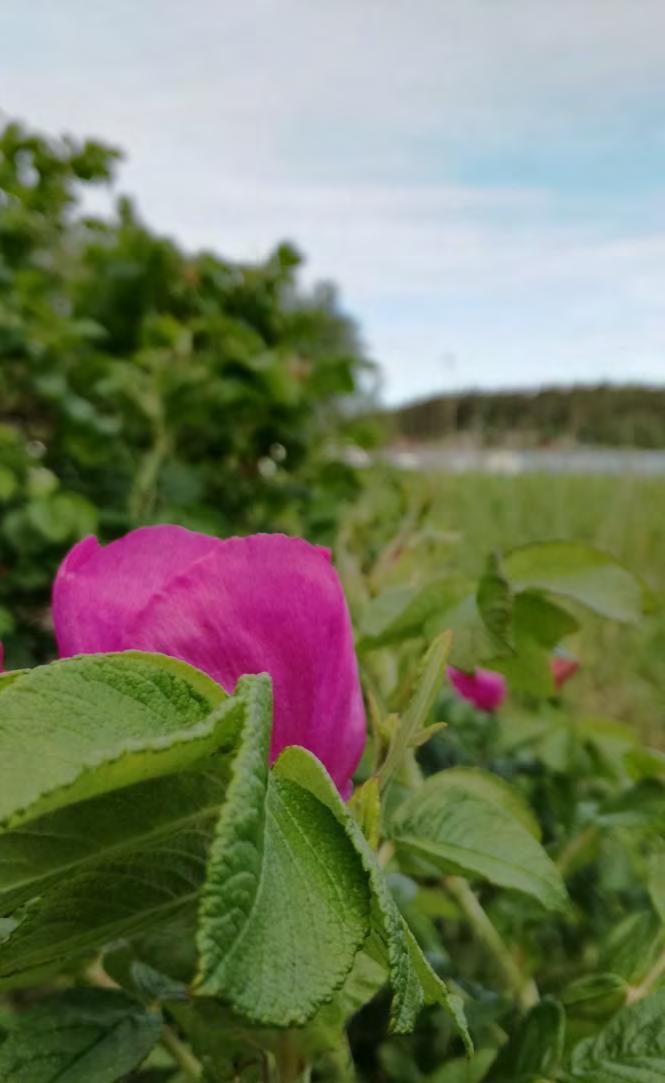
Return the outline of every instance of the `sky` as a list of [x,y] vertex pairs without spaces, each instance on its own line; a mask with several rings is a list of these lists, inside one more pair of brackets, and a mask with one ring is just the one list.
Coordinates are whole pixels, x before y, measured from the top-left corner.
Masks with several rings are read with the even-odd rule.
[[281,238],[294,241],[307,257],[304,280],[333,279],[338,285],[343,306],[358,320],[368,351],[382,366],[384,399],[394,403],[444,391],[597,382],[665,382],[665,0],[186,0],[56,0],[2,0],[0,7],[0,109],[52,134],[94,135],[125,149],[118,188],[134,196],[144,220],[191,248],[205,246],[239,259],[262,259]]

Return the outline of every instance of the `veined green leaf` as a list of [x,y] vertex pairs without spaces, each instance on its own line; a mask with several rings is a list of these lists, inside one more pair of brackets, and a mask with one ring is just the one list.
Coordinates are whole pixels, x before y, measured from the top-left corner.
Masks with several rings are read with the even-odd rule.
[[58,810],[0,836],[0,913],[15,916],[15,927],[0,945],[0,983],[12,984],[18,975],[39,968],[62,965],[119,937],[132,935],[161,921],[170,919],[185,907],[194,907],[204,878],[207,850],[225,791],[225,769],[223,761],[206,772],[188,772],[176,777],[155,779]]
[[520,891],[535,898],[548,909],[563,909],[566,904],[566,892],[559,872],[526,824],[523,807],[516,795],[511,805],[501,784],[494,787],[476,773],[469,775],[456,769],[433,775],[395,811],[390,831],[396,844],[448,871],[472,877],[476,876],[500,886]]
[[19,1017],[6,1039],[0,1046],[0,1079],[9,1083],[111,1083],[123,1078],[142,1062],[159,1039],[162,1023],[160,1016],[147,1010],[121,992],[97,989],[73,989],[46,1000]]
[[240,680],[235,696],[244,699],[246,707],[243,729],[226,798],[211,846],[206,881],[202,892],[198,936],[200,971],[196,991],[201,995],[220,996],[238,1013],[259,1024],[281,1026],[305,1023],[344,981],[369,930],[369,889],[359,858],[330,809],[310,791],[278,770],[268,771],[272,703],[269,683]]
[[665,1076],[665,988],[661,988],[642,1000],[622,1009],[607,1023],[597,1035],[579,1042],[573,1049],[565,1077],[566,1083],[661,1083]]
[[424,1004],[439,1003],[447,1009],[468,1049],[472,1048],[460,998],[449,993],[445,985],[432,970],[399,912],[376,860],[354,818],[343,802],[318,760],[304,749],[293,747],[283,751],[273,770],[281,777],[287,778],[305,788],[333,814],[362,863],[371,893],[371,936],[366,946],[367,952],[387,970],[393,993],[392,1028],[396,1033],[405,1033],[412,1029],[418,1012]]
[[222,744],[232,748],[234,737],[230,715],[213,711],[227,699],[222,687],[185,663],[165,656],[128,652],[118,654],[81,656],[31,670],[13,680],[0,696],[0,826],[10,828],[53,810],[142,780],[185,768],[218,750]]

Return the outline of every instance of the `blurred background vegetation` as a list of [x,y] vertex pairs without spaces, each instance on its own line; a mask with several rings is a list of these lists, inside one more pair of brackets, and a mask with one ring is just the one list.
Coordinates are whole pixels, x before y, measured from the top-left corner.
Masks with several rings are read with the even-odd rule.
[[7,665],[20,666],[44,658],[50,643],[46,614],[53,571],[69,545],[91,531],[108,540],[140,524],[166,520],[221,535],[269,529],[301,532],[318,541],[331,541],[341,508],[358,493],[358,480],[343,456],[347,446],[373,442],[377,426],[358,417],[359,408],[372,386],[374,373],[353,321],[339,309],[334,289],[325,283],[305,293],[298,284],[299,253],[289,244],[279,245],[262,264],[242,265],[207,251],[188,253],[142,224],[128,199],[119,197],[110,219],[85,214],[85,190],[112,181],[120,154],[99,142],[48,139],[9,123],[0,135],[0,636],[7,643]]
[[[399,564],[399,576],[410,586],[444,570],[468,584],[476,580],[489,551],[543,538],[571,538],[598,544],[642,576],[659,600],[665,596],[661,559],[665,541],[665,478],[508,475],[407,473],[370,461],[365,453],[387,439],[473,441],[478,444],[536,446],[561,441],[656,448],[665,443],[665,393],[641,388],[552,389],[530,394],[470,394],[436,398],[387,413],[377,407],[377,368],[368,357],[354,321],[341,310],[333,287],[326,283],[306,291],[299,281],[300,256],[293,246],[281,243],[263,263],[240,264],[208,251],[190,253],[142,224],[128,199],[119,197],[107,218],[89,215],[86,194],[93,186],[112,185],[120,152],[94,141],[48,138],[9,122],[0,137],[0,639],[5,641],[6,666],[23,666],[48,658],[53,649],[48,615],[50,587],[55,569],[70,545],[90,532],[106,541],[140,524],[166,520],[221,535],[283,529],[332,546],[364,515],[369,526],[357,536],[363,562],[398,535],[418,558]],[[588,712],[613,714],[636,724],[652,741],[660,739],[665,660],[665,605],[639,629],[588,625],[574,646],[583,662],[577,695]]]

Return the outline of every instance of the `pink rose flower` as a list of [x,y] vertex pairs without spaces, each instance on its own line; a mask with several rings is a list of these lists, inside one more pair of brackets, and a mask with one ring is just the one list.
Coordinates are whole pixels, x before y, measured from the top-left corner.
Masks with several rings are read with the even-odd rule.
[[267,671],[273,679],[274,703],[271,761],[288,745],[303,745],[319,758],[344,796],[350,795],[352,775],[361,757],[366,737],[366,724],[348,607],[328,551],[299,539],[273,533],[221,540],[172,525],[140,528],[103,548],[91,535],[72,548],[59,569],[53,591],[53,617],[60,656],[132,649],[161,652],[185,661],[204,671],[231,693],[240,675]]
[[496,711],[507,697],[507,683],[505,677],[497,672],[481,668],[477,668],[473,674],[468,674],[452,666],[448,668],[448,676],[457,694],[479,709],[488,712]]

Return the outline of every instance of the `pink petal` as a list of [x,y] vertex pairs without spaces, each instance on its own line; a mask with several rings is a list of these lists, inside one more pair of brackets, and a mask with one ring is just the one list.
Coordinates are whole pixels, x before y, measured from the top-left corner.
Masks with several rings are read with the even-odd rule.
[[550,659],[550,668],[554,681],[556,689],[558,690],[579,670],[579,662],[574,658],[561,655],[556,655]]
[[58,570],[53,591],[53,616],[59,653],[63,658],[74,654],[126,649],[126,627],[136,619],[158,590],[163,589],[183,568],[209,553],[219,540],[177,526],[165,525],[138,529],[103,548],[94,536],[88,536],[72,548]]
[[61,654],[130,648],[161,651],[197,665],[231,691],[241,674],[268,671],[273,679],[275,707],[271,752],[273,760],[287,744],[302,744],[322,761],[341,791],[347,788],[364,746],[366,727],[349,615],[342,588],[327,551],[283,535],[261,535],[223,540],[193,534],[176,527],[153,527],[134,532],[102,549],[93,538],[76,546],[61,567],[54,590],[54,621]]
[[503,675],[494,671],[477,668],[473,674],[467,674],[453,667],[448,667],[448,676],[456,692],[462,697],[479,709],[490,712],[499,708],[507,696],[507,682]]

